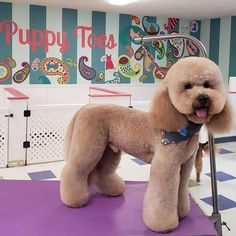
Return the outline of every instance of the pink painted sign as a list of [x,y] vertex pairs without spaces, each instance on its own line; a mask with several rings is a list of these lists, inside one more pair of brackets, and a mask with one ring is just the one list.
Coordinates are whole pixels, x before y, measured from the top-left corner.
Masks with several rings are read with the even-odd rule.
[[[13,37],[17,37],[20,44],[25,45],[31,45],[32,51],[36,53],[38,46],[44,45],[45,52],[48,52],[51,46],[57,45],[61,53],[65,53],[70,46],[70,42],[68,41],[67,32],[55,32],[51,30],[26,29],[21,29],[15,21],[9,20],[5,20],[0,22],[0,34],[5,33],[5,40],[6,44],[10,44]],[[81,26],[77,26],[74,30],[74,36],[79,38],[78,43],[83,48],[87,47],[92,48],[98,47],[103,49],[107,48],[112,49],[117,46],[113,34],[108,35],[108,36],[104,34],[98,35],[92,33],[93,27]]]

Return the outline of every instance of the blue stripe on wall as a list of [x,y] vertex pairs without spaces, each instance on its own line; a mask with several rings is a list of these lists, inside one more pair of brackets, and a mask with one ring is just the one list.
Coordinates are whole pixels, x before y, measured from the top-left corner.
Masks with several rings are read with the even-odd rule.
[[[148,79],[143,81],[143,83],[154,83],[154,79],[153,74],[154,66],[153,69],[151,71],[147,71],[145,68],[144,63],[143,65],[143,74],[147,75],[148,77]],[[152,55],[155,60],[155,50],[152,46],[151,43],[147,43],[144,45],[147,45],[149,49],[150,54]],[[148,22],[152,23],[156,23],[156,17],[148,17]],[[146,59],[142,60],[145,61],[145,60]]]
[[[95,83],[104,84],[105,82],[105,63],[101,61],[101,57],[105,55],[105,48],[101,48],[97,45],[93,45],[96,46],[92,48],[92,53],[91,51],[92,59],[92,69],[93,67],[96,71],[96,77],[91,81],[93,85]],[[102,34],[106,34],[106,13],[102,12],[93,11],[92,14],[92,26],[93,28],[92,33],[98,37]],[[104,72],[104,77],[100,80],[98,77],[99,72]],[[93,39],[93,44],[95,44],[95,42]]]
[[[76,62],[77,62],[77,38],[74,34],[74,29],[77,25],[77,10],[73,9],[62,9],[62,32],[66,32],[67,36],[67,42],[69,42],[69,46],[67,49],[67,51],[62,54],[62,58],[63,62],[66,62],[67,58],[69,58]],[[76,84],[77,82],[77,67],[69,67],[70,80],[69,80],[68,84]]]
[[[129,26],[132,26],[132,20],[130,15],[124,14],[120,14],[119,17],[119,34],[126,28]],[[129,46],[131,46],[131,41],[129,40],[127,40],[127,44],[125,45],[120,42],[119,43],[119,49],[118,54],[119,56],[123,55],[127,55],[127,51],[126,47]],[[120,83],[130,83],[130,79],[125,77],[124,76],[120,74]]]
[[[5,58],[5,56],[12,56],[12,40],[11,38],[8,44],[6,42],[6,35],[5,26],[3,26],[3,31],[4,32],[0,33],[0,62],[6,63]],[[10,3],[2,3],[4,2],[0,3],[0,22],[4,20],[12,20],[12,4]],[[12,82],[12,75],[8,80],[1,83],[2,84],[11,84]]]
[[236,16],[232,16],[231,19],[231,29],[230,46],[230,53],[229,70],[229,76],[236,76]]
[[213,60],[214,62],[218,64],[219,60],[219,48],[220,30],[220,18],[216,18],[218,19],[211,19],[210,26],[210,42],[209,55],[209,59]]
[[[33,29],[40,30],[45,30],[46,28],[46,7],[42,6],[30,5],[30,27],[31,33]],[[39,58],[40,60],[41,61],[46,58],[46,54],[43,42],[42,45],[37,46],[36,50],[34,52],[34,49],[31,44],[30,47],[30,64],[32,64],[32,63],[35,58]],[[41,83],[39,79],[39,78],[42,74],[41,70],[39,70],[35,71],[31,70],[30,75],[30,84],[39,84]],[[40,39],[40,35],[38,33],[36,37],[37,41],[41,40]],[[32,32],[30,38],[32,41]]]
[[[173,55],[173,50],[175,50],[177,49],[174,49],[172,45],[170,43],[168,39],[167,46],[167,51],[170,47],[172,49],[172,53],[167,55],[166,58],[168,60],[166,60],[168,64],[169,59],[170,60],[172,61],[175,62],[179,59],[176,59]],[[168,34],[170,34],[174,32],[177,32],[178,34],[179,30],[179,19],[178,21],[174,28],[173,29],[168,31]]]

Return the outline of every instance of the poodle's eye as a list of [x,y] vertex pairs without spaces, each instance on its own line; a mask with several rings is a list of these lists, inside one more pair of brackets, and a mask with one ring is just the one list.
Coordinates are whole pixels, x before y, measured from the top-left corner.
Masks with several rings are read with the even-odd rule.
[[184,85],[184,89],[187,90],[192,88],[192,85],[189,83],[188,83]]
[[203,85],[204,88],[210,88],[210,85],[208,81],[205,81]]

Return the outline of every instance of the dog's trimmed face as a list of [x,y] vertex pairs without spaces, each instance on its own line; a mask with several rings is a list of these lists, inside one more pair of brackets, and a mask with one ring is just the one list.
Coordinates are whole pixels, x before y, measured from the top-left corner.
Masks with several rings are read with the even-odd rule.
[[220,113],[223,109],[225,105],[226,101],[226,94],[222,79],[221,73],[217,65],[213,62],[205,58],[193,57],[182,59],[175,63],[168,72],[164,82],[167,85],[170,99],[174,107],[182,114],[195,123],[205,123],[209,121],[214,115]]

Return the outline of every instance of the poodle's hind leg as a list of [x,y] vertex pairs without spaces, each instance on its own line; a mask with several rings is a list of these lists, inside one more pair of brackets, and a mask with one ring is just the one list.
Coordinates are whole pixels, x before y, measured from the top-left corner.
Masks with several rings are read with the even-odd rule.
[[96,167],[92,172],[90,176],[91,181],[95,184],[96,188],[97,188],[98,192],[111,196],[118,196],[122,194],[124,192],[125,184],[122,178],[115,172],[120,162],[121,158],[121,152],[120,150],[114,151],[111,149],[109,145],[107,145],[102,157],[98,163]]
[[62,201],[68,206],[73,207],[82,207],[88,202],[89,196],[88,181],[88,177],[102,156],[106,145],[105,143],[99,148],[88,148],[84,146],[78,147],[74,145],[71,147],[70,154],[67,162],[61,173],[60,193]]
[[204,145],[200,143],[199,142],[199,147],[197,152],[195,162],[196,178],[196,182],[200,182],[200,177],[202,170],[202,165],[203,151],[203,147]]

